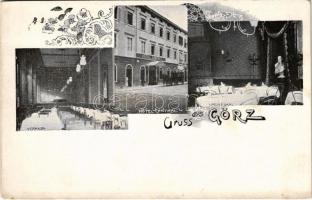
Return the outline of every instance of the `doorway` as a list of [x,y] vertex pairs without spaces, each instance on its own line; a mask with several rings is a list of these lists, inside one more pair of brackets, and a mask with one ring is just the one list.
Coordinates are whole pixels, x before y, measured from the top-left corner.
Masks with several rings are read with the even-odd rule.
[[157,83],[156,75],[157,71],[156,70],[156,66],[149,66],[149,85],[156,85]]
[[131,87],[132,87],[133,83],[133,69],[131,65],[127,65],[126,70],[126,86]]
[[142,87],[143,86],[145,85],[146,77],[145,66],[141,66],[140,73],[140,78]]

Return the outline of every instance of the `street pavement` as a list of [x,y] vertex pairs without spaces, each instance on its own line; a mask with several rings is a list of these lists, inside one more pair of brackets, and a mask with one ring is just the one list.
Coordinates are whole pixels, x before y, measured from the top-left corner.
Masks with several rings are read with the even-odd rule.
[[187,83],[184,84],[169,86],[158,85],[154,86],[146,86],[132,87],[120,89],[116,89],[115,103],[115,107],[119,112],[136,113],[185,113],[187,108],[187,98],[188,88]]

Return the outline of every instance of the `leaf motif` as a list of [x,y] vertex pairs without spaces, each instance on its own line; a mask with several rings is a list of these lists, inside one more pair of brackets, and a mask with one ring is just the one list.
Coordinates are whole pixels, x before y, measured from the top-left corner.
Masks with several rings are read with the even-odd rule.
[[79,32],[76,37],[77,37],[77,40],[80,40],[81,39],[83,35],[82,36],[82,32]]
[[73,8],[67,8],[64,13],[66,14],[72,11]]
[[56,24],[57,22],[57,20],[53,18],[49,18],[48,21],[48,23],[52,24]]
[[64,19],[65,15],[66,14],[62,14],[58,16],[58,20],[60,20],[60,21]]
[[51,11],[61,11],[63,9],[59,6],[57,6],[53,8],[52,7]]
[[37,21],[37,17],[34,17],[33,22],[35,25]]

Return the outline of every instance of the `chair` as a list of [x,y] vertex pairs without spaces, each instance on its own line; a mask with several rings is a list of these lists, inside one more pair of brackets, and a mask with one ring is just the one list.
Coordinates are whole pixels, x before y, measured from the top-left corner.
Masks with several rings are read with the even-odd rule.
[[121,128],[120,117],[118,114],[112,114],[112,119],[113,129],[120,129]]
[[269,96],[267,97],[260,97],[259,99],[259,103],[257,104],[262,105],[279,105],[279,98],[276,96]]
[[215,90],[211,90],[207,89],[201,92],[202,95],[201,96],[213,95],[218,94]]
[[280,97],[280,92],[278,88],[279,87],[273,86],[272,86],[268,88],[266,92],[267,94],[267,96],[273,96]]
[[287,95],[285,102],[285,105],[303,105],[303,92],[301,91],[290,91]]

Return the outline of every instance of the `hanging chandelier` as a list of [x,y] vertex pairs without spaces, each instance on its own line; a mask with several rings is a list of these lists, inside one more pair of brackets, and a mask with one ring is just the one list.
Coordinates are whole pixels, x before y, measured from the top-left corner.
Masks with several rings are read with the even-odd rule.
[[86,61],[86,56],[85,55],[81,55],[80,59],[80,63],[78,63],[82,66],[86,65],[87,64]]
[[79,62],[76,66],[76,72],[78,73],[82,72],[80,71],[83,70],[84,66],[86,66],[87,62],[86,60],[86,56],[82,54],[81,54]]
[[237,29],[243,34],[247,36],[247,37],[255,34],[258,23],[259,22],[255,20],[253,21],[249,21],[250,24],[253,29],[254,30],[249,31],[246,29],[241,27],[241,21],[232,21],[224,22],[227,24],[224,26],[222,25],[220,29],[220,27],[218,28],[213,25],[214,22],[217,22],[209,20],[208,22],[210,27],[214,30],[220,33],[228,31],[231,29],[233,23],[233,30],[235,31]]
[[76,71],[78,74],[81,70],[81,65],[79,64],[78,63],[76,67]]

